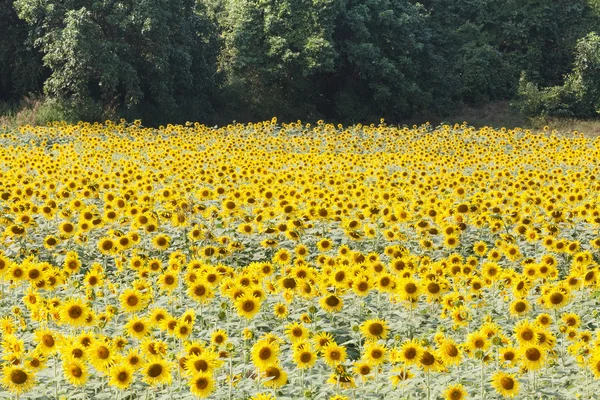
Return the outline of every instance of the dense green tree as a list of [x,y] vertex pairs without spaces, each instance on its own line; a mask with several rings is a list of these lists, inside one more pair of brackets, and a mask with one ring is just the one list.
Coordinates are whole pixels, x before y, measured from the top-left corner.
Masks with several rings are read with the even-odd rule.
[[210,25],[201,15],[194,0],[147,0],[143,1],[53,0],[42,2],[34,0],[14,0],[19,16],[29,23],[37,44],[44,54],[44,63],[52,72],[44,87],[51,97],[56,98],[91,118],[113,111],[119,113],[131,110],[151,117],[158,109],[165,119],[176,118],[187,104],[194,104],[196,109],[189,117],[203,118],[209,115],[210,97],[215,85],[215,63],[217,50]]
[[543,115],[567,117],[578,117],[582,118],[597,117],[600,112],[600,36],[594,32],[592,32],[585,37],[579,40],[576,47],[573,71],[566,76],[564,84],[540,89],[536,84],[528,80],[524,73],[521,79],[519,90],[520,99],[518,103],[523,113],[530,115]]
[[0,0],[0,25],[1,29],[0,52],[0,101],[14,101],[31,92],[39,92],[46,74],[42,64],[40,53],[34,48],[29,34],[30,30],[27,24],[18,18],[12,0]]

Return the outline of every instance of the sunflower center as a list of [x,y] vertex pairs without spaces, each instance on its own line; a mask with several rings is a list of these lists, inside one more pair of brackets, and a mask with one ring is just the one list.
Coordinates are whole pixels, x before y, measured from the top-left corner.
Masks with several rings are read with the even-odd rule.
[[432,354],[427,351],[426,351],[421,358],[421,363],[424,365],[429,366],[434,364],[435,360],[434,356]]
[[272,378],[271,377],[275,380],[277,380],[279,377],[281,373],[279,369],[275,367],[268,367],[266,371],[266,375],[268,378]]
[[333,295],[332,295],[328,297],[327,298],[325,302],[328,306],[333,307],[334,307],[338,306],[340,301],[338,297]]
[[81,368],[77,366],[73,366],[70,371],[72,376],[76,378],[80,378],[83,374],[83,372]]
[[128,305],[133,307],[139,303],[139,300],[137,296],[136,295],[132,295],[128,297],[126,302],[127,302]]
[[526,308],[526,306],[524,302],[517,302],[515,306],[515,311],[519,313],[524,312]]
[[514,382],[512,378],[508,377],[503,377],[500,381],[501,386],[506,390],[512,390],[514,387]]
[[109,350],[104,346],[100,346],[97,352],[98,357],[101,359],[107,359],[109,356]]
[[370,325],[368,329],[369,333],[374,336],[379,336],[383,333],[384,329],[383,325],[381,323],[375,322]]
[[140,322],[137,322],[133,324],[133,327],[132,327],[135,332],[142,332],[144,329],[144,324]]
[[55,342],[52,336],[48,334],[44,334],[42,338],[42,341],[46,347],[53,347],[55,343]]
[[406,359],[413,359],[415,358],[417,353],[416,349],[412,348],[410,348],[406,350],[404,354]]
[[117,378],[119,382],[124,382],[128,380],[129,376],[128,372],[122,371],[118,374]]
[[312,357],[310,353],[306,352],[303,352],[300,357],[301,362],[306,363],[310,361]]
[[413,283],[409,283],[405,285],[405,290],[408,294],[412,294],[416,292],[417,290],[417,286]]
[[539,360],[541,358],[541,354],[539,350],[535,348],[529,348],[526,352],[525,354],[527,359],[534,362]]
[[440,285],[434,282],[432,282],[428,284],[427,288],[430,294],[435,294],[439,293],[440,289]]
[[208,387],[209,383],[207,379],[203,377],[199,377],[201,378],[196,379],[195,384],[196,388],[202,390]]
[[271,349],[267,347],[263,348],[259,351],[259,358],[262,360],[268,360],[270,357],[272,353]]
[[151,378],[155,378],[161,375],[163,370],[163,367],[159,364],[152,364],[149,368],[147,372],[148,374]]
[[196,360],[194,363],[194,368],[198,371],[206,371],[208,368],[209,367],[207,362],[204,360]]
[[563,302],[564,296],[562,293],[556,292],[557,293],[553,293],[550,297],[550,301],[553,305],[557,305],[562,303]]
[[80,318],[83,313],[83,311],[81,307],[77,305],[74,305],[69,308],[68,313],[69,317],[73,318],[71,319],[76,319]]
[[250,312],[254,310],[255,306],[254,302],[252,300],[248,300],[244,302],[242,307],[245,312]]
[[447,351],[447,355],[451,357],[456,357],[458,354],[458,350],[455,345],[450,345]]
[[10,378],[11,382],[18,385],[22,385],[23,384],[27,381],[28,377],[27,373],[22,370],[18,369],[16,369],[11,372]]

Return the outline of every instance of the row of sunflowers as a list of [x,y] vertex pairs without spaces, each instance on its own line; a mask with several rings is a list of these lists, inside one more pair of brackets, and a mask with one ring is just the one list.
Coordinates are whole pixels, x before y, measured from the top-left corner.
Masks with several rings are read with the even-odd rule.
[[384,124],[344,126],[328,124],[278,123],[274,120],[212,128],[198,124],[170,125],[154,129],[127,122],[86,123],[0,129],[0,398],[112,399],[409,399],[594,398],[600,376],[600,334],[598,321],[600,258],[600,139],[518,129],[476,129],[467,125],[398,127]]

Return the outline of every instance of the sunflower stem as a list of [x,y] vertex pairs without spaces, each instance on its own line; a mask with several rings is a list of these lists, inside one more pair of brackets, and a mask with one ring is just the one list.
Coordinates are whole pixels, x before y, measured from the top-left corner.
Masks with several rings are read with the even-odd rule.
[[480,381],[481,399],[483,400],[485,399],[485,395],[484,378],[484,359],[482,355],[481,364],[481,370]]
[[427,400],[431,400],[431,396],[430,379],[430,374],[428,370],[426,373],[426,386],[427,396]]

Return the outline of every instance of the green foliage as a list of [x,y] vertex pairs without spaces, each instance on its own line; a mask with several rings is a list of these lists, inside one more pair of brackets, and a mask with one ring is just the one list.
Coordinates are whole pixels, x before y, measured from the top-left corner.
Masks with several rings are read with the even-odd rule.
[[29,28],[25,22],[19,19],[11,0],[0,0],[0,26],[2,38],[0,42],[0,101],[15,101],[31,92],[39,91],[46,75],[39,53],[33,47],[30,39]]
[[520,100],[518,104],[522,112],[528,115],[540,115],[566,117],[576,117],[583,118],[597,116],[600,111],[600,36],[593,32],[577,42],[573,72],[566,76],[564,85],[554,86],[540,89],[523,75],[520,82],[519,91]]
[[377,120],[382,117],[393,123],[422,116],[441,116],[458,111],[462,105],[476,107],[491,102],[520,98],[519,106],[529,115],[592,116],[599,107],[595,92],[594,39],[579,41],[599,24],[600,0],[505,0],[224,0],[148,0],[141,2],[105,0],[0,0],[0,24],[3,28],[3,39],[0,43],[0,100],[14,104],[30,92],[40,93],[42,84],[47,96],[69,119],[100,120],[112,118],[144,119],[147,125],[194,120],[223,123],[234,120],[263,120],[276,115],[283,120],[326,120],[352,123]]
[[140,2],[94,1],[75,0],[38,2],[34,0],[14,0],[20,16],[31,25],[37,39],[36,43],[44,54],[44,63],[52,72],[45,84],[45,91],[70,109],[83,111],[82,118],[95,119],[99,111],[109,115],[122,109],[147,108],[160,109],[166,118],[175,117],[179,107],[191,102],[203,106],[195,117],[206,117],[208,113],[208,97],[214,86],[216,49],[208,22],[198,14],[196,4],[191,0],[152,0]]

